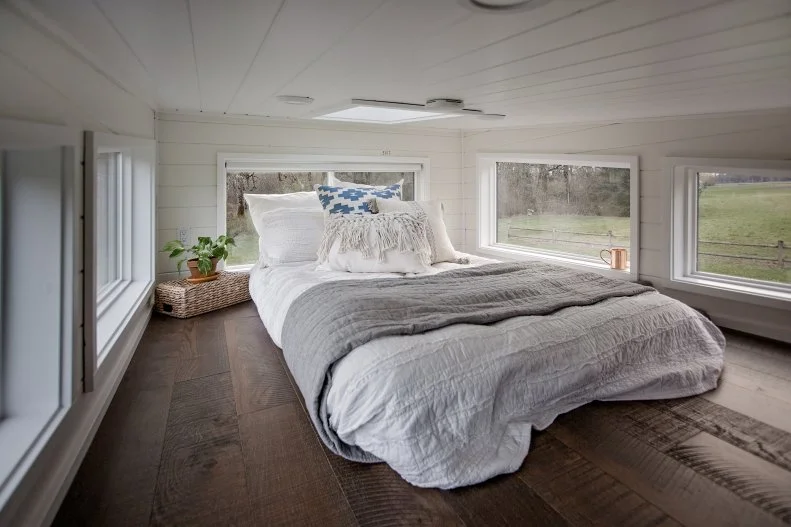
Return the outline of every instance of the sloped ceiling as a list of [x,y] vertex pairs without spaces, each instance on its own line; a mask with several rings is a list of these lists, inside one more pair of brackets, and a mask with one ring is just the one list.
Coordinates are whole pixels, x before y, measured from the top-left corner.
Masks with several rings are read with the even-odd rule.
[[[461,118],[426,122],[430,127],[468,128],[593,121],[771,109],[791,106],[791,0],[554,0],[534,10],[511,14],[490,14],[472,10],[456,0],[8,0],[15,11],[48,27],[112,79],[155,110],[302,118],[355,97],[421,103],[432,97],[463,98],[468,106],[509,116],[500,122]],[[287,106],[274,99],[279,94],[311,96],[316,102],[308,107]]]

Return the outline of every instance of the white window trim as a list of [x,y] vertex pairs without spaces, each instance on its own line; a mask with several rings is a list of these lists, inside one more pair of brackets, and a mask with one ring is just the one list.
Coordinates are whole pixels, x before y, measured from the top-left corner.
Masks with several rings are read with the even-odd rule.
[[118,167],[119,175],[118,182],[120,186],[116,195],[117,202],[115,205],[117,217],[116,234],[118,240],[116,270],[116,279],[106,284],[97,290],[97,317],[101,318],[114,303],[122,296],[132,280],[131,271],[132,237],[132,211],[133,207],[132,198],[132,148],[114,148],[101,146],[97,148],[97,153],[117,153],[121,154]]
[[[0,513],[8,505],[19,485],[58,426],[62,422],[74,400],[81,372],[81,346],[83,335],[80,328],[82,321],[78,308],[81,304],[79,281],[80,250],[79,217],[80,212],[74,201],[75,194],[79,193],[82,178],[80,164],[81,134],[76,130],[61,126],[0,119],[0,148],[10,150],[55,147],[73,147],[68,174],[72,179],[64,178],[62,199],[64,204],[63,254],[62,313],[59,357],[60,361],[60,387],[57,408],[29,414],[14,413],[0,407],[0,443],[3,447],[3,456],[15,460],[9,470],[0,472]],[[32,379],[28,385],[36,386]]]
[[756,174],[773,174],[780,170],[786,171],[791,170],[791,162],[784,161],[702,158],[664,158],[664,165],[668,183],[666,189],[669,207],[669,218],[666,244],[669,256],[669,288],[772,307],[791,310],[791,285],[745,278],[731,277],[696,271],[696,253],[697,235],[696,222],[688,219],[697,217],[697,199],[690,199],[690,185],[694,185],[693,175],[699,172],[727,172],[736,169],[747,169]]
[[[552,154],[502,153],[482,153],[477,155],[477,166],[479,193],[478,208],[478,252],[486,255],[514,260],[527,260],[540,259],[567,266],[594,272],[616,278],[635,280],[639,278],[640,218],[639,167],[637,156],[580,155]],[[597,262],[569,254],[497,243],[496,198],[496,162],[558,164],[608,166],[630,168],[630,243],[629,251],[630,269],[625,271],[614,270],[602,262]]]
[[[154,141],[150,140],[92,132],[87,132],[86,137],[86,150],[96,155],[107,152],[120,152],[122,162],[121,189],[118,214],[119,220],[118,232],[120,244],[119,251],[119,278],[104,287],[93,295],[97,300],[95,311],[95,327],[91,328],[86,323],[86,332],[90,331],[95,341],[89,346],[95,355],[95,362],[86,366],[86,390],[92,390],[93,379],[127,325],[130,317],[150,293],[154,280],[155,224],[152,220],[148,237],[151,246],[135,248],[135,232],[139,227],[135,217],[154,218],[156,153]],[[146,181],[137,174],[137,165],[146,158],[152,148],[150,175]],[[147,190],[151,199],[147,202],[135,199],[136,192]],[[95,170],[95,159],[90,163],[86,163],[86,169]],[[95,270],[85,275],[95,281]],[[86,291],[86,298],[91,298],[91,294]]]
[[[226,233],[226,183],[227,165],[231,164],[236,167],[243,167],[251,171],[270,172],[293,170],[334,171],[375,171],[386,167],[398,172],[405,165],[422,165],[420,171],[415,174],[415,200],[430,200],[430,159],[418,157],[366,156],[332,155],[268,154],[235,153],[217,153],[217,236]],[[250,270],[255,264],[226,266],[224,262],[219,262],[218,269],[235,272],[245,272]]]

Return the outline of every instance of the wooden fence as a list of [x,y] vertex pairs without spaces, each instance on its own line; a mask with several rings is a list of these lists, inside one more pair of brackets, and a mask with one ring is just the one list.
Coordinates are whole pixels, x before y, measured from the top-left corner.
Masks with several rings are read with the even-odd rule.
[[[614,235],[610,229],[606,234],[568,231],[557,229],[541,229],[509,226],[508,233],[509,238],[533,240],[556,244],[575,244],[595,248],[602,247],[601,243],[589,241],[585,241],[562,239],[557,236],[566,234],[583,236],[603,237],[607,238],[607,244],[608,248],[612,248],[616,239],[623,241],[629,240],[627,237]],[[542,236],[534,236],[527,233],[532,232],[544,232],[552,234],[551,238]]]
[[[607,238],[607,246],[610,250],[617,239],[623,244],[628,241],[628,237],[614,235],[610,229],[606,234],[569,231],[557,229],[543,229],[509,226],[508,233],[509,238],[539,241],[546,243],[579,245],[596,248],[603,245],[592,241],[586,241],[563,239],[558,236],[564,234],[580,236],[587,236]],[[786,264],[785,244],[781,239],[775,245],[763,244],[745,244],[729,242],[720,242],[699,240],[698,244],[705,244],[736,247],[742,247],[768,249],[777,249],[777,255],[772,257],[760,256],[752,256],[725,254],[710,252],[698,252],[699,255],[771,262],[776,262],[780,269],[784,269]],[[551,237],[530,235],[530,232],[551,233]]]
[[736,247],[743,247],[769,249],[777,249],[777,255],[772,257],[749,256],[703,252],[699,251],[697,255],[702,255],[727,258],[773,262],[776,262],[780,269],[784,269],[786,262],[785,247],[784,243],[781,239],[775,245],[761,244],[744,244],[728,242],[719,242],[699,240],[698,244],[705,244]]

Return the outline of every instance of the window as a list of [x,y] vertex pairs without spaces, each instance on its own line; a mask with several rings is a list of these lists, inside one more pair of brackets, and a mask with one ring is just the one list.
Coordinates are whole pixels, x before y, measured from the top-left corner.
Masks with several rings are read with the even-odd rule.
[[791,238],[791,164],[783,162],[768,162],[704,159],[668,159],[672,187],[672,280],[681,283],[712,287],[759,295],[791,299],[791,264],[787,247]]
[[0,120],[0,238],[3,242],[0,251],[0,428],[0,511],[11,500],[37,456],[73,402],[81,364],[73,358],[81,352],[82,333],[79,329],[79,313],[75,313],[75,300],[79,299],[79,211],[74,205],[74,197],[79,188],[79,134],[65,127]]
[[97,284],[100,297],[117,281],[121,279],[121,272],[120,265],[122,258],[120,253],[121,221],[120,215],[121,211],[122,190],[123,160],[121,152],[103,152],[98,155],[97,165],[96,194],[96,222],[97,226],[96,243],[97,265]]
[[86,266],[85,301],[86,338],[93,363],[87,365],[86,382],[89,390],[92,376],[110,352],[123,331],[130,316],[146,298],[153,284],[154,178],[155,147],[153,141],[91,132],[87,132],[85,138],[87,151],[85,195],[86,207],[85,256],[86,262],[93,261],[93,266]]
[[244,270],[254,264],[258,258],[258,237],[249,214],[244,197],[245,193],[275,194],[314,190],[314,185],[326,183],[328,176],[332,175],[342,181],[371,185],[389,185],[403,181],[403,200],[416,200],[416,195],[427,199],[428,161],[423,159],[350,157],[304,156],[262,156],[220,154],[218,176],[218,233],[225,233],[235,239],[236,245],[227,259],[226,268],[230,270]]
[[637,181],[638,175],[636,158],[488,154],[477,157],[480,176],[480,250],[503,256],[526,256],[548,259],[602,270],[610,267],[602,261],[605,251],[615,248],[627,248],[628,261],[621,273],[629,273],[636,279],[638,250],[637,235],[639,223]]

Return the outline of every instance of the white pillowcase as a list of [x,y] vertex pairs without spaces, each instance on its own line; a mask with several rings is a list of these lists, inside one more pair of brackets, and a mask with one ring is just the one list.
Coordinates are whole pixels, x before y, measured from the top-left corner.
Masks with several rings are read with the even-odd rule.
[[327,186],[332,186],[344,188],[367,188],[384,189],[391,186],[395,184],[401,185],[403,188],[404,179],[401,179],[399,182],[387,185],[369,185],[357,183],[349,182],[342,181],[336,178],[332,173],[327,176]]
[[432,263],[456,261],[456,253],[448,235],[444,221],[442,203],[436,200],[424,201],[406,201],[383,199],[377,198],[374,209],[381,213],[406,212],[424,220],[428,223],[427,234],[428,241],[431,248],[431,259]]
[[286,194],[245,194],[253,224],[259,236],[259,264],[263,267],[285,263],[316,260],[316,252],[320,245],[323,233],[324,219],[323,210],[314,192],[299,192]]
[[259,235],[259,264],[263,267],[293,262],[316,261],[316,254],[322,239],[324,223],[324,215],[322,210],[291,209],[280,208],[253,217],[253,223]]
[[415,252],[406,252],[402,253],[396,250],[385,251],[385,258],[383,262],[376,258],[366,259],[360,251],[354,251],[340,252],[340,241],[336,240],[330,249],[327,261],[318,266],[318,270],[328,270],[358,273],[425,273],[431,268],[424,264]]
[[318,255],[320,264],[319,269],[362,273],[423,273],[430,269],[430,249],[426,235],[427,224],[422,220],[408,214],[398,213],[397,214],[359,215],[341,215],[326,222],[324,236]]
[[244,194],[244,198],[248,204],[249,209],[253,218],[260,214],[280,208],[322,210],[322,207],[317,198],[316,192],[312,191],[305,191],[282,194]]

